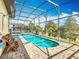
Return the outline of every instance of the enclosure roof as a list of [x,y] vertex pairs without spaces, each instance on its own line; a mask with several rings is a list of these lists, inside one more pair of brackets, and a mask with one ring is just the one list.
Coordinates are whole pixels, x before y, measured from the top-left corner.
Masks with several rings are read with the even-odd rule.
[[58,15],[57,8],[61,9],[60,10],[60,15],[64,14],[64,13],[72,15],[74,12],[79,12],[79,0],[50,0],[53,2],[58,5],[60,6],[58,7],[57,7],[53,4],[52,4],[46,0],[16,0],[15,5],[16,3],[16,10],[15,17],[16,15],[15,20],[18,20],[29,21],[29,18],[32,20],[39,17],[50,16],[57,16]]

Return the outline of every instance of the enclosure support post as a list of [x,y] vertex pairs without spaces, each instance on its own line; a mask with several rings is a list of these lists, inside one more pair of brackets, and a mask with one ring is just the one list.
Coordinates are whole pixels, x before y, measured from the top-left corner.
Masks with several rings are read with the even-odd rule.
[[40,17],[38,17],[38,22],[40,27]]
[[58,19],[58,28],[57,32],[58,36],[58,41],[60,37],[60,7],[57,7]]
[[45,18],[45,32],[47,35],[47,27],[46,29],[47,21],[47,15]]

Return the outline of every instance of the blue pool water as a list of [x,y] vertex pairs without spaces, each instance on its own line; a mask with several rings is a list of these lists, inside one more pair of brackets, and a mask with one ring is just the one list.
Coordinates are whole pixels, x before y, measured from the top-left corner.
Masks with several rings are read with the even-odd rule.
[[20,34],[21,36],[25,38],[28,42],[32,43],[37,46],[39,46],[45,48],[49,48],[54,47],[59,45],[58,42],[52,41],[48,39],[42,37],[29,34]]

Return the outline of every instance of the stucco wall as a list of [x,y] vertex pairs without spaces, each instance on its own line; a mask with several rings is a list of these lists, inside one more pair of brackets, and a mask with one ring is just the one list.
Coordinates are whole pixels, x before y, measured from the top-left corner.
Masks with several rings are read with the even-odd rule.
[[0,32],[3,32],[4,34],[9,33],[9,26],[8,28],[9,22],[9,16],[7,10],[3,1],[4,0],[0,0]]

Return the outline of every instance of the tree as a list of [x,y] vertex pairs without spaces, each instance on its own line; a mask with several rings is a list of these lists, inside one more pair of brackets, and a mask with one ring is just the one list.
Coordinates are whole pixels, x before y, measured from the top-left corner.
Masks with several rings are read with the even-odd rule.
[[37,25],[38,26],[34,26],[36,27],[35,31],[36,33],[34,34],[39,34],[39,32],[42,32],[42,28],[41,27]]
[[68,17],[70,18],[66,19],[65,24],[60,27],[60,32],[61,32],[60,36],[63,38],[67,38],[65,39],[69,38],[70,40],[74,40],[75,41],[77,37],[76,38],[75,34],[78,30],[78,26],[79,27],[77,23],[76,24],[76,19],[73,17]]
[[18,28],[19,28],[21,32],[24,31],[26,26],[23,24],[18,24]]
[[29,30],[32,34],[34,32],[36,28],[34,23],[29,23]]
[[56,33],[58,28],[57,24],[53,22],[50,22],[45,26],[46,30],[47,31],[49,36],[54,36]]
[[69,30],[67,31],[72,31],[70,30],[74,31],[77,30],[77,26],[76,19],[74,17],[70,17],[66,20],[65,25],[65,27]]
[[24,29],[25,29],[25,32],[29,32],[29,26],[27,24]]
[[18,24],[18,30],[19,28],[21,32],[25,31],[23,32],[29,32],[29,26],[24,24]]

